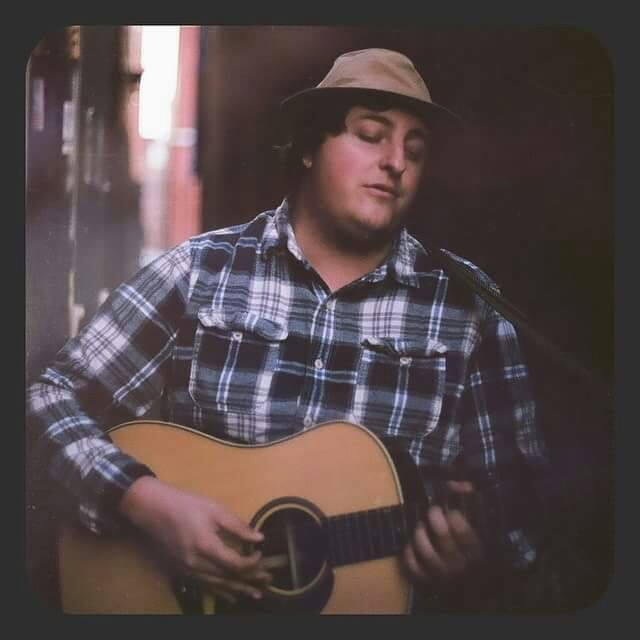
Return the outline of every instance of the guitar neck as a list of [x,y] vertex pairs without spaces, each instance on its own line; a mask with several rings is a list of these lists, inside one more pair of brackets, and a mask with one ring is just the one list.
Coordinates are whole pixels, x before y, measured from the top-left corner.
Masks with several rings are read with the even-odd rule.
[[425,496],[426,501],[419,500],[397,505],[337,515],[327,519],[325,526],[329,561],[335,566],[343,565],[396,555],[401,551],[411,534],[429,506],[438,504],[446,511],[453,507],[459,509],[476,529],[483,539],[487,539],[487,523],[478,518],[478,509],[473,507],[475,500],[477,505],[478,495],[472,498],[450,495],[446,496],[440,491]]
[[417,504],[392,506],[338,515],[328,518],[326,525],[328,548],[328,558],[333,566],[340,566],[398,554],[404,546],[407,540],[408,532],[413,530],[419,518],[420,510]]

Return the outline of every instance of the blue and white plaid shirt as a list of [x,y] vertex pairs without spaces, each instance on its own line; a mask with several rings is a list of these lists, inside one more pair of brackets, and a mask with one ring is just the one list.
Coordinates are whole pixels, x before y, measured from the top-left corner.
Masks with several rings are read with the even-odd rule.
[[[497,487],[511,522],[519,523],[529,506],[522,504],[519,482],[521,468],[544,469],[546,453],[534,420],[535,409],[513,327],[479,299],[452,281],[407,231],[402,229],[387,260],[370,273],[332,293],[302,255],[290,226],[286,199],[278,209],[262,213],[249,223],[196,236],[158,258],[113,292],[94,317],[62,350],[29,391],[30,423],[40,431],[52,474],[70,495],[85,526],[97,532],[119,525],[114,506],[133,480],[151,471],[116,448],[104,434],[105,427],[140,417],[162,396],[166,419],[220,437],[258,443],[281,438],[322,422],[345,419],[362,425],[381,436],[396,436],[422,470],[450,468],[460,456],[471,475],[489,478]],[[535,554],[518,524],[504,532],[517,564],[526,564]],[[463,262],[487,283],[494,286],[472,263]]]

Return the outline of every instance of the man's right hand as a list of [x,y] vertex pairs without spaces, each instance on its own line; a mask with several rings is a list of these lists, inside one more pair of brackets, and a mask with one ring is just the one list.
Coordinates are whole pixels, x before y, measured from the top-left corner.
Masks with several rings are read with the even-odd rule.
[[[243,555],[235,548],[244,543],[257,543],[263,541],[263,535],[250,527],[220,504],[206,498],[173,487],[152,476],[145,476],[135,481],[124,494],[119,506],[121,513],[133,524],[152,538],[180,573],[203,584],[212,593],[232,603],[236,602],[238,594],[260,599],[272,576],[260,567],[261,554],[257,550],[250,556]],[[233,542],[231,547],[224,539]]]

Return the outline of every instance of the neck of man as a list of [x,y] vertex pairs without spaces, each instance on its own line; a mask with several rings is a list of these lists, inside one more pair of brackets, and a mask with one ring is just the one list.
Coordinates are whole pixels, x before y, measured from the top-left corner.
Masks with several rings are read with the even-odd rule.
[[360,278],[373,270],[382,263],[389,253],[393,244],[393,237],[386,237],[383,242],[362,242],[351,240],[346,234],[342,236],[322,223],[322,215],[311,211],[299,200],[291,211],[291,222],[298,245],[307,260],[324,281],[331,291],[335,291]]

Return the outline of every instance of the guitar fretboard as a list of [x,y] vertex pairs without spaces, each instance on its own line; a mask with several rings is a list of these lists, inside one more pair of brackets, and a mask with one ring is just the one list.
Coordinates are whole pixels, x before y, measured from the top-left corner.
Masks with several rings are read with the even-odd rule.
[[414,506],[397,505],[329,517],[326,524],[328,539],[328,559],[334,567],[394,555],[400,552],[407,540],[407,532],[414,529],[418,516],[418,507]]

